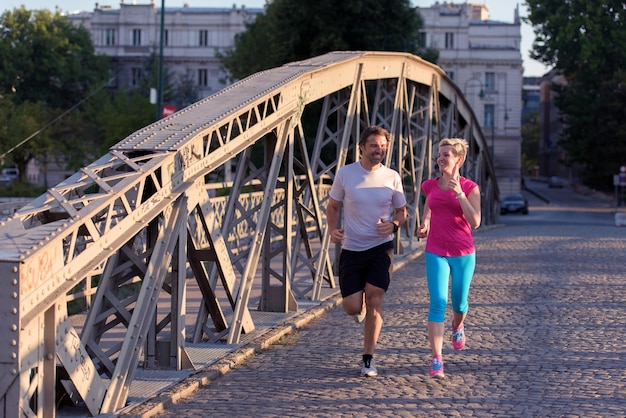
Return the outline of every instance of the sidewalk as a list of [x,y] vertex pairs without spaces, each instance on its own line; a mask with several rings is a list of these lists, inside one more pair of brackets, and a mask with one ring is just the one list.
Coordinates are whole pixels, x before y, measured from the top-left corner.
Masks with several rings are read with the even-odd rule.
[[625,229],[604,225],[510,226],[488,229],[476,235],[477,269],[470,296],[470,311],[466,322],[467,348],[461,352],[452,351],[447,332],[444,353],[446,379],[436,380],[428,376],[430,352],[426,334],[428,300],[422,257],[413,260],[396,272],[385,301],[385,322],[375,357],[380,375],[376,378],[361,378],[357,363],[361,355],[362,327],[344,314],[335,298],[308,312],[283,333],[278,333],[270,347],[242,359],[225,359],[222,369],[236,367],[226,374],[209,370],[198,373],[159,396],[126,412],[125,416],[198,417],[255,417],[464,416],[619,417],[626,411],[626,352],[623,335],[626,324],[626,281],[623,264],[626,259]]

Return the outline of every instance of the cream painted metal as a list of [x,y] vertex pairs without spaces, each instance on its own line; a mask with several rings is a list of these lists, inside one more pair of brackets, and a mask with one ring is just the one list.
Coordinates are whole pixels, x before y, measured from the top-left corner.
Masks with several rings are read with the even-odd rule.
[[[202,297],[192,338],[194,349],[203,343],[237,344],[244,334],[254,330],[250,304],[255,286],[260,286],[259,311],[290,312],[298,309],[298,299],[321,300],[324,289],[335,288],[332,254],[324,220],[324,203],[336,169],[358,158],[356,144],[360,130],[374,123],[389,128],[395,139],[386,163],[402,173],[409,202],[409,220],[399,233],[412,246],[422,204],[419,184],[435,173],[434,155],[437,142],[444,137],[465,137],[470,143],[470,153],[463,172],[482,186],[484,224],[497,222],[498,192],[487,148],[475,116],[456,85],[437,67],[409,54],[374,52],[334,52],[253,75],[125,138],[102,157],[23,207],[0,225],[0,276],[4,284],[0,304],[4,330],[0,345],[0,409],[5,417],[55,416],[55,397],[60,385],[81,397],[91,414],[111,413],[125,407],[136,368],[191,368],[185,324],[188,277],[194,278]],[[82,324],[74,325],[67,313],[66,295],[81,285],[99,279],[94,300]],[[235,177],[223,198],[209,197],[205,178],[222,170],[229,160],[236,166]]]

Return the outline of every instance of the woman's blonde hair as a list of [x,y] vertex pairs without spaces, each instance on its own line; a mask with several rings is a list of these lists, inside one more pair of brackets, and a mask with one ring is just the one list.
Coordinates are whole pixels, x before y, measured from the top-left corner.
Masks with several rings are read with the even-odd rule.
[[465,139],[461,138],[443,138],[439,143],[439,147],[446,146],[453,146],[453,152],[459,157],[461,157],[461,166],[465,162],[467,155],[468,147],[468,143]]

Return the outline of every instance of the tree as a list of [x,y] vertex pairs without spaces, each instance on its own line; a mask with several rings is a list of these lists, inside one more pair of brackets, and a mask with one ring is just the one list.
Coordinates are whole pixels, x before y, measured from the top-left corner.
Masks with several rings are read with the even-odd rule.
[[53,13],[47,10],[28,11],[23,7],[10,11],[5,11],[0,17],[0,94],[13,94],[17,104],[25,101],[36,102],[42,101],[52,108],[68,109],[85,97],[90,88],[106,80],[108,73],[108,58],[96,55],[89,32],[83,27],[74,26],[68,18],[57,11]]
[[191,69],[187,69],[185,73],[178,74],[175,86],[175,92],[172,100],[177,109],[181,109],[194,103],[199,100],[200,94],[197,81],[194,78]]
[[565,127],[558,143],[568,154],[570,162],[584,165],[583,181],[588,185],[600,189],[611,189],[612,177],[626,161],[626,128],[621,122],[626,119],[626,74],[623,70],[626,65],[626,55],[622,52],[626,46],[626,6],[623,1],[611,0],[595,1],[575,0],[565,2],[561,0],[527,0],[529,11],[527,19],[534,27],[535,37],[531,57],[549,65],[553,65],[567,80],[566,85],[552,85],[557,95],[555,102],[560,112]]
[[522,166],[523,174],[529,174],[534,172],[534,167],[538,165],[539,161],[538,157],[539,145],[539,116],[537,112],[534,112],[524,115],[521,128],[522,140]]
[[[155,108],[146,97],[136,90],[130,91],[121,91],[110,92],[92,107],[97,110],[97,119],[93,122],[96,126],[100,127],[103,139],[99,151],[100,155],[104,154],[112,146],[116,144],[137,130],[155,121]],[[95,115],[95,112],[89,112]]]
[[67,17],[57,11],[53,13],[47,10],[29,11],[23,7],[0,14],[0,98],[1,102],[0,119],[10,120],[10,126],[0,131],[0,153],[4,154],[11,150],[9,158],[20,170],[21,176],[25,174],[24,168],[30,159],[36,158],[40,161],[47,161],[52,157],[64,154],[74,161],[85,158],[86,148],[98,142],[100,138],[92,133],[96,130],[89,120],[73,115],[64,119],[62,124],[51,123],[78,105],[93,92],[102,87],[108,76],[108,58],[96,55],[89,32],[84,28],[74,26]]
[[[24,102],[17,105],[13,103],[11,96],[1,99],[2,106],[0,106],[0,150],[3,154],[10,151],[10,166],[16,166],[19,170],[19,181],[25,181],[26,169],[27,163],[39,153],[44,153],[51,148],[51,143],[47,131],[40,134],[37,141],[24,141],[39,130],[45,123],[45,105],[41,102],[36,103],[28,102]],[[9,162],[3,159],[0,164],[3,165]]]
[[417,10],[411,6],[409,0],[345,0],[338,2],[334,0],[274,0],[265,7],[265,13],[258,15],[255,21],[246,25],[246,31],[235,36],[235,48],[224,53],[220,57],[223,64],[234,79],[240,79],[257,72],[279,66],[289,62],[302,60],[334,51],[359,50],[391,50],[418,53],[434,62],[438,56],[436,51],[419,50],[419,31],[422,26],[422,20]]

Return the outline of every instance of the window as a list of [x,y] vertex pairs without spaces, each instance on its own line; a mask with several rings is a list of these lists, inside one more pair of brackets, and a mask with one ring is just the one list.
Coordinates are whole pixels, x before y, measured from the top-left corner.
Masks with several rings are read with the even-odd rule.
[[133,69],[132,67],[131,85],[134,86],[138,86],[140,83],[142,79],[142,69],[140,68],[134,67]]
[[164,31],[163,38],[164,47],[169,45],[169,32],[166,28]]
[[494,120],[495,106],[492,104],[485,104],[484,107],[484,122],[483,127],[488,128],[493,128],[494,126]]
[[445,48],[448,49],[453,49],[454,47],[454,33],[450,32],[446,32],[445,35]]
[[496,89],[495,77],[495,73],[491,72],[486,72],[485,75],[485,89],[488,91],[495,91]]
[[208,30],[200,30],[199,33],[199,45],[202,46],[208,46]]
[[117,87],[117,78],[113,69],[109,68],[108,71],[108,76],[109,78],[106,84],[107,87],[113,87],[111,88]]
[[206,69],[199,69],[198,72],[198,85],[201,86],[206,87],[208,84],[208,70]]
[[450,78],[450,79],[454,80],[455,79],[454,74],[454,72],[452,71],[451,71],[447,72],[447,73]]
[[141,29],[133,29],[132,34],[132,45],[135,46],[140,46],[141,44]]
[[420,48],[425,48],[426,46],[426,33],[424,32],[419,32],[417,36],[417,46]]
[[107,28],[105,31],[105,45],[107,46],[111,46],[116,45],[116,30],[113,28]]

